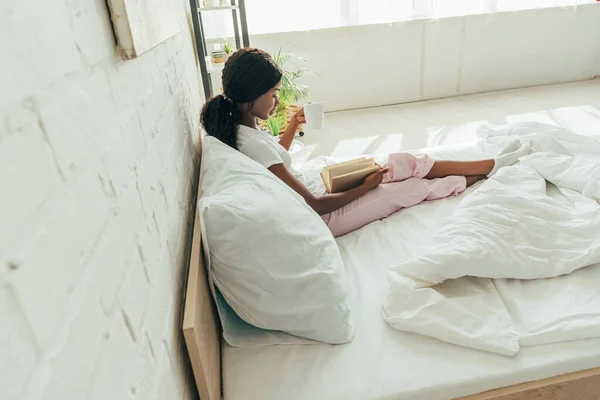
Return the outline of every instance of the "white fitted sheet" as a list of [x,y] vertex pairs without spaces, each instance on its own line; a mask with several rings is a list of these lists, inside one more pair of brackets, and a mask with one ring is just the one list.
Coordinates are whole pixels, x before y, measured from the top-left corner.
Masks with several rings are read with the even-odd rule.
[[[334,346],[321,344],[276,346],[252,348],[235,348],[223,345],[223,384],[225,400],[316,399],[330,400],[345,399],[444,399],[462,396],[533,380],[600,366],[600,339],[588,339],[524,348],[513,358],[452,345],[419,335],[395,330],[385,323],[381,315],[381,304],[387,289],[386,268],[397,263],[416,242],[427,240],[431,231],[461,201],[460,197],[426,203],[400,212],[384,220],[373,223],[358,231],[337,239],[354,288],[356,299],[357,330],[355,340],[348,345]],[[462,145],[460,150],[447,148],[428,151],[435,157],[473,159],[493,155],[497,148],[479,143]],[[590,280],[600,281],[600,267],[590,267],[586,271]]]

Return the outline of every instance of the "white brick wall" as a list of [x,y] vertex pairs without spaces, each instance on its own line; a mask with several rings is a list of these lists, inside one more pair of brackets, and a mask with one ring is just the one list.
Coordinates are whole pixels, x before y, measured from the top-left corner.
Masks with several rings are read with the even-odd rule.
[[191,399],[197,397],[180,332],[183,287],[190,234],[190,219],[197,168],[196,148],[201,92],[190,28],[134,60],[119,59],[105,0],[4,0],[0,6],[0,397],[4,400],[46,400]]

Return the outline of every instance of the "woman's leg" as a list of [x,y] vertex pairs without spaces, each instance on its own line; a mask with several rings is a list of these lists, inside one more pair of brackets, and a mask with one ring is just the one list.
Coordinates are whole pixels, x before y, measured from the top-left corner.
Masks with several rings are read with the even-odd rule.
[[[410,207],[427,200],[434,200],[458,194],[465,190],[468,182],[465,177],[453,176],[445,178],[428,180],[429,179],[410,178],[400,182],[395,182],[381,185],[355,201],[340,209],[323,216],[323,219],[335,237],[341,236],[360,228],[370,223],[387,217],[403,208]],[[469,177],[482,179],[484,177]]]
[[430,171],[435,162],[425,155],[415,156],[405,153],[391,154],[387,166],[391,170],[386,176],[386,183],[379,186],[362,197],[336,211],[323,216],[323,219],[335,237],[347,234],[370,223],[387,217],[401,209],[413,206],[427,200],[434,200],[460,194],[466,187],[486,178],[483,174],[468,176],[449,176],[444,178],[428,179],[423,179]]
[[505,148],[493,159],[474,161],[435,161],[429,172],[425,177],[427,179],[439,178],[449,176],[459,175],[464,176],[473,176],[480,175],[491,176],[501,168],[505,166],[509,166],[515,163],[522,157],[528,154],[531,150],[531,143],[527,143],[515,149],[511,146]]
[[448,176],[454,176],[458,175],[463,176],[475,176],[482,175],[487,176],[493,170],[495,163],[493,159],[488,160],[474,161],[435,161],[429,172],[425,177],[427,179],[442,178]]
[[494,167],[494,160],[472,161],[436,161],[426,155],[420,155],[414,156],[408,153],[395,153],[390,155],[388,162],[385,166],[391,170],[384,176],[384,183],[397,182],[403,181],[412,177],[429,179],[442,178],[450,176],[478,176],[483,175],[484,177],[490,173]]
[[411,177],[431,179],[453,176],[476,176],[480,175],[491,176],[501,168],[515,163],[522,157],[530,153],[531,147],[531,143],[527,143],[519,147],[518,141],[504,148],[494,159],[475,161],[436,161],[428,156],[421,154],[416,156],[408,153],[396,153],[390,154],[386,167],[390,170],[384,177],[384,183],[397,182],[405,180]]

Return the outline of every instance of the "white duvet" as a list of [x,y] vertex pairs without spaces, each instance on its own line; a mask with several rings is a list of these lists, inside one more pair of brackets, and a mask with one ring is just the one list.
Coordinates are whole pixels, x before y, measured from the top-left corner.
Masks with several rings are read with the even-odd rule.
[[483,127],[479,132],[483,140],[491,142],[511,137],[522,142],[533,141],[534,151],[515,166],[506,167],[465,196],[458,207],[432,233],[434,239],[412,252],[414,256],[388,269],[389,290],[382,307],[383,317],[394,328],[426,335],[451,343],[512,356],[523,346],[600,336],[600,282],[586,280],[586,268],[600,262],[600,143],[561,128],[535,123],[524,123],[502,128]]

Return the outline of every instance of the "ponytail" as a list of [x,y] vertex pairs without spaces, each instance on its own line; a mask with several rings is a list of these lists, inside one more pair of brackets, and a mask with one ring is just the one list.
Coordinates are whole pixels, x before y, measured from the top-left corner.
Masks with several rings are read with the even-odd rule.
[[228,145],[237,150],[237,131],[240,118],[240,114],[238,109],[232,100],[226,98],[222,95],[217,95],[206,102],[202,109],[200,121],[208,135],[216,138]]

